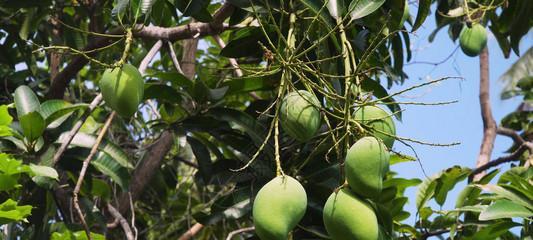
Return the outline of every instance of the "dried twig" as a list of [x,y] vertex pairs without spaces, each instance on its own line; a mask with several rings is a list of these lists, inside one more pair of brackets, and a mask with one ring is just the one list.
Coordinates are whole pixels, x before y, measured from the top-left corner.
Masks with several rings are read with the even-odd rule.
[[89,164],[91,160],[97,152],[98,148],[102,141],[116,113],[113,111],[110,115],[106,121],[97,138],[89,154],[83,163],[73,194],[73,200],[74,206],[79,216],[81,222],[85,229],[87,236],[89,240],[91,239],[90,230],[84,218],[83,213],[80,208],[79,203],[78,195],[87,170]]
[[107,207],[111,215],[115,218],[115,222],[121,223],[120,224],[126,236],[127,240],[133,240],[134,238],[134,236],[130,227],[126,219],[122,216],[118,210],[114,208],[111,204],[109,204],[108,202]]
[[497,166],[501,164],[514,161],[519,160],[520,156],[527,150],[533,148],[533,143],[529,142],[524,142],[517,150],[510,154],[509,155],[498,158],[476,168],[471,172],[469,179],[470,179],[471,181],[473,176],[477,176],[481,173],[490,168],[493,167]]
[[152,47],[149,51],[145,56],[141,62],[138,68],[139,72],[144,76],[145,74],[146,68],[147,70],[148,65],[155,56],[159,51],[163,44],[163,42],[162,40],[158,40]]
[[181,68],[179,61],[178,62],[177,57],[172,43],[167,41],[166,43],[167,43],[169,50],[170,56],[175,68],[176,68],[177,72],[181,74],[184,74],[183,70]]
[[[492,152],[496,135],[497,126],[492,114],[490,103],[489,72],[489,54],[486,46],[482,51],[479,57],[480,61],[480,87],[479,98],[480,102],[481,112],[483,123],[483,135],[482,142],[476,164],[476,169],[488,163],[490,159]],[[472,180],[476,181],[480,179],[485,175],[484,171],[481,171],[474,176]]]
[[252,226],[252,227],[243,228],[235,230],[229,233],[226,239],[227,240],[231,240],[235,235],[240,234],[245,232],[254,231],[255,229],[256,228]]
[[99,104],[102,100],[102,94],[98,94],[93,100],[85,111],[84,113],[79,120],[78,120],[70,131],[58,150],[55,154],[53,158],[52,166],[56,165],[57,163],[60,159],[62,155],[67,148],[70,143],[78,132],[85,121]]
[[194,236],[205,226],[199,223],[197,223],[194,225],[189,229],[182,235],[180,237],[178,240],[188,240],[194,237]]

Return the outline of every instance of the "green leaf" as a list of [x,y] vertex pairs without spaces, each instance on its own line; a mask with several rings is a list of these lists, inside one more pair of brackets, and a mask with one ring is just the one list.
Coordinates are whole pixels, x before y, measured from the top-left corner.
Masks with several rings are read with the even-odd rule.
[[[324,1],[318,0],[298,0],[302,3],[309,9],[313,12],[314,15],[318,15],[319,19],[324,23],[325,23],[328,28],[329,29],[333,29],[336,25],[334,21],[332,21],[331,17],[329,17],[333,15],[328,14],[328,5],[326,5]],[[331,0],[327,3],[334,1],[336,0]]]
[[29,143],[34,141],[40,137],[44,131],[46,126],[46,123],[44,119],[39,112],[31,112],[19,117],[20,124],[23,131],[24,136],[28,139]]
[[385,2],[385,0],[352,0],[349,6],[349,14],[351,15],[352,19],[353,20],[361,18],[366,16],[374,12],[382,6]]
[[24,165],[21,160],[18,160],[13,158],[7,154],[5,153],[0,153],[0,172],[1,172],[7,175],[12,175],[29,172],[30,170],[27,165]]
[[210,153],[206,146],[200,141],[192,137],[187,137],[187,141],[191,147],[192,150],[195,156],[196,160],[198,164],[198,170],[203,179],[206,184],[211,180],[213,168]]
[[485,191],[488,191],[494,193],[497,197],[504,198],[522,206],[529,208],[533,210],[533,200],[517,194],[505,189],[500,186],[491,184],[487,184],[483,185],[475,185],[479,188]]
[[175,2],[177,8],[182,12],[184,16],[191,16],[197,20],[203,22],[210,22],[212,19],[212,17],[207,9],[211,1],[207,0],[181,0]]
[[13,118],[10,115],[8,111],[8,106],[6,105],[0,105],[0,126],[9,126],[12,122]]
[[496,239],[500,239],[499,236],[500,236],[507,232],[512,228],[520,225],[521,224],[510,221],[502,221],[493,224],[485,225],[477,231],[470,237],[462,237],[461,240],[479,240]]
[[24,40],[27,40],[29,35],[29,32],[32,30],[31,27],[32,20],[35,12],[35,9],[33,8],[29,8],[31,9],[27,9],[24,20],[21,27],[20,28],[19,33],[19,37]]
[[141,11],[144,15],[145,14],[150,12],[153,5],[157,0],[141,0]]
[[19,118],[22,116],[32,112],[38,112],[40,109],[40,103],[37,97],[33,91],[27,86],[25,85],[21,85],[15,90],[14,97],[14,101],[17,112],[17,114]]
[[49,128],[55,128],[62,124],[73,112],[78,110],[87,108],[89,104],[80,103],[82,104],[72,104],[66,101],[62,100],[57,100],[47,100],[41,104],[40,112],[46,122],[46,126]]
[[390,156],[390,161],[389,159],[390,165],[393,165],[405,162],[411,162],[416,161],[416,158],[415,158],[411,156],[395,154],[394,154]]
[[27,205],[18,206],[17,202],[11,199],[8,199],[1,204],[0,205],[0,225],[1,225],[13,222],[26,221],[26,218],[31,215],[32,207],[33,206]]
[[111,157],[108,154],[100,152],[97,156],[95,160],[91,161],[91,165],[95,167],[99,171],[105,175],[109,177],[121,187],[124,192],[128,191],[130,176],[127,169],[121,165]]
[[0,173],[0,191],[8,191],[16,188],[20,186],[18,183],[18,176],[16,175],[12,175],[4,174]]
[[470,172],[470,169],[464,168],[458,166],[454,166],[454,167],[447,169],[443,172],[441,176],[436,179],[438,184],[437,183],[435,194],[435,199],[438,204],[442,206],[446,200],[448,192],[453,189],[454,186],[460,181],[464,180]]
[[[100,145],[99,144],[98,150],[102,151],[109,155],[115,161],[122,166],[128,168],[133,169],[133,165],[131,164],[128,156],[121,148],[114,144],[103,139]],[[91,149],[96,142],[96,137],[97,136],[83,133],[76,134],[71,142],[71,146],[72,145]],[[66,138],[69,132],[64,132],[59,138],[56,142],[61,144]]]
[[430,12],[430,8],[432,1],[430,0],[420,0],[419,3],[418,9],[417,16],[413,25],[413,27],[411,31],[415,31],[416,30],[420,27],[427,17]]
[[[263,52],[262,48],[257,42],[261,42],[266,45],[266,39],[262,30],[261,27],[249,27],[236,31],[235,35],[221,51],[220,55],[227,57],[237,58],[249,56],[255,56],[257,57],[262,56]],[[266,34],[270,34],[274,32],[273,28],[269,25],[265,25]]]
[[58,174],[56,170],[54,168],[46,166],[31,164],[30,163],[29,167],[31,170],[33,176],[44,177],[50,178],[58,180]]
[[182,99],[181,94],[179,91],[172,87],[165,84],[146,83],[148,84],[145,84],[144,99],[155,99],[159,102],[164,103],[164,102],[171,103],[180,103]]
[[533,216],[533,211],[526,208],[520,205],[508,200],[497,200],[483,211],[481,213],[479,216],[479,221],[485,221],[498,219],[505,218],[514,218],[512,217],[527,218]]
[[280,74],[274,74],[270,75],[257,77],[251,76],[253,77],[234,78],[227,81],[223,83],[223,86],[229,87],[226,94],[228,95],[240,93],[273,89],[276,83],[279,82],[279,78],[275,78]]
[[432,178],[425,179],[419,187],[416,196],[416,206],[419,211],[424,207],[425,207],[426,203],[434,196],[437,183],[434,179],[436,178],[434,177],[430,177]]

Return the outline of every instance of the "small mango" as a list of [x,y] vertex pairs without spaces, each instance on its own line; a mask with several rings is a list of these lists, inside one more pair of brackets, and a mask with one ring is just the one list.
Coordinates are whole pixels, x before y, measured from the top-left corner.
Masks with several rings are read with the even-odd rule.
[[467,55],[471,57],[478,56],[485,47],[487,43],[487,35],[485,27],[478,23],[474,23],[471,27],[465,26],[462,30],[459,37],[460,46],[463,52]]
[[295,91],[288,94],[283,98],[280,111],[280,119],[283,130],[292,137],[302,142],[306,142],[316,135],[321,125],[321,117],[320,112],[317,106],[320,106],[320,103],[316,97],[310,92],[303,90]]
[[337,192],[332,193],[324,205],[323,218],[325,227],[332,240],[377,240],[379,236],[379,227],[376,215],[369,204],[360,199],[346,188],[343,188]]
[[289,176],[277,176],[260,189],[254,201],[252,211],[256,234],[263,240],[287,240],[289,232],[294,228],[304,215],[307,207],[307,196],[304,188],[297,180]]
[[122,116],[128,118],[132,116],[138,109],[138,106],[143,99],[144,89],[144,82],[140,73],[137,68],[129,64],[125,64],[120,68],[109,69],[105,70],[100,80],[99,84],[103,98],[108,106]]
[[370,105],[368,106],[364,106],[354,111],[353,118],[358,122],[367,125],[370,129],[371,133],[376,137],[380,138],[388,148],[392,147],[394,143],[394,137],[391,137],[396,135],[396,131],[394,122],[390,114],[384,110],[379,107]]

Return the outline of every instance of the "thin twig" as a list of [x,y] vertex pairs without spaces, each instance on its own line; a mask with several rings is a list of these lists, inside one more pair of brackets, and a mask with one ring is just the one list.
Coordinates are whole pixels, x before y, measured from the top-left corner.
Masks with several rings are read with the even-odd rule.
[[120,224],[126,236],[127,240],[133,240],[134,238],[132,231],[126,219],[122,216],[118,210],[114,208],[111,204],[109,204],[108,202],[107,207],[111,215],[115,218],[115,222],[121,223]]
[[[505,127],[501,127],[501,126],[497,128],[497,134],[505,136],[507,136],[513,139],[513,141],[517,144],[524,144],[525,140],[515,131],[511,129]],[[532,150],[533,152],[533,149]]]
[[148,66],[151,61],[159,51],[162,46],[163,42],[162,40],[158,40],[152,47],[149,51],[145,56],[141,62],[138,68],[139,72],[144,76],[145,74],[145,72]]
[[113,111],[110,115],[106,121],[97,138],[89,154],[83,163],[75,188],[73,192],[73,200],[74,206],[79,216],[81,222],[85,229],[87,236],[89,240],[91,239],[90,230],[85,220],[79,204],[78,194],[81,188],[82,183],[90,162],[96,153],[98,148],[102,141],[116,113]]
[[176,67],[177,72],[183,75],[184,73],[177,58],[172,42],[168,41],[165,43],[167,43],[169,50],[170,56],[174,65],[175,69]]
[[240,234],[245,232],[254,231],[255,229],[256,228],[252,226],[252,227],[243,228],[235,230],[229,233],[226,239],[227,240],[231,240],[235,235]]
[[[234,58],[228,58],[228,60],[234,71],[236,77],[241,77],[244,75],[236,59]],[[220,49],[223,49],[226,45],[222,38],[221,39],[220,35],[216,34],[217,35],[213,35],[213,37]],[[261,98],[254,92],[250,92],[249,95],[255,100],[260,100]]]
[[95,97],[79,120],[77,121],[63,142],[58,150],[55,154],[53,158],[52,166],[55,166],[60,159],[62,155],[65,151],[70,143],[78,132],[83,124],[90,115],[94,110],[100,103],[102,100],[102,94],[100,93]]
[[135,240],[138,238],[138,230],[135,225],[135,212],[133,202],[132,196],[130,192],[128,192],[129,198],[129,202],[131,214],[132,216],[131,221],[131,225],[133,229],[135,234],[134,237]]
[[520,156],[529,148],[533,148],[533,143],[529,142],[525,142],[524,144],[520,145],[520,146],[517,150],[510,154],[506,156],[500,157],[476,168],[470,173],[470,177],[469,178],[471,182],[473,176],[476,176],[488,169],[499,165],[505,163],[514,161],[519,160]]
[[[497,126],[492,114],[490,103],[489,72],[489,54],[486,46],[482,51],[479,57],[480,63],[480,89],[479,96],[481,112],[483,123],[483,136],[479,154],[477,159],[476,166],[478,168],[486,164],[490,161],[496,135]],[[486,174],[482,171],[474,176],[473,180],[476,181],[482,178]]]
[[194,237],[194,236],[205,226],[199,223],[196,223],[181,236],[180,237],[178,240],[188,240]]

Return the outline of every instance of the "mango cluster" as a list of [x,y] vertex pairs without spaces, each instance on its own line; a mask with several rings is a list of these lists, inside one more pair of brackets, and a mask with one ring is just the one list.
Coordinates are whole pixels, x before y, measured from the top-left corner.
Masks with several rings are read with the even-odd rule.
[[390,156],[388,146],[392,146],[394,141],[395,127],[390,115],[380,108],[375,106],[368,106],[357,109],[354,116],[358,122],[363,123],[370,128],[370,136],[363,137],[354,143],[347,152],[344,164],[344,168],[347,185],[330,195],[324,206],[323,219],[326,230],[333,240],[378,240],[381,235],[377,217],[373,205],[373,201],[378,199],[383,189],[383,180],[389,169]]

